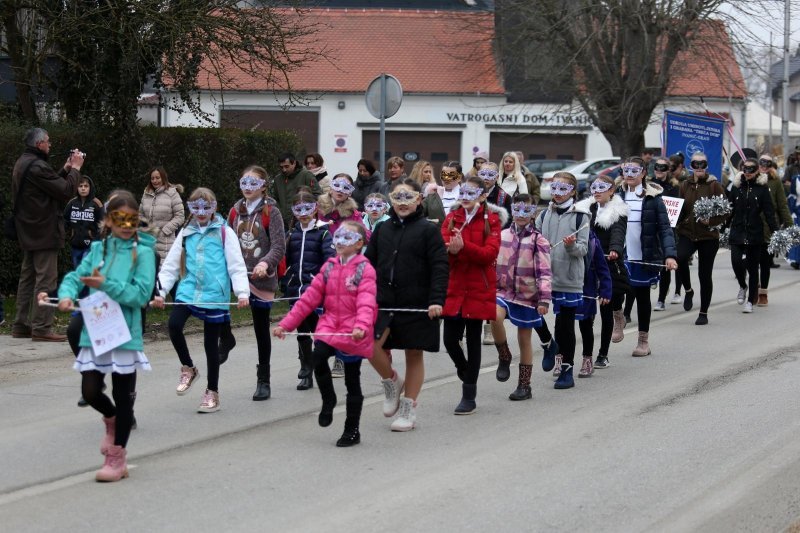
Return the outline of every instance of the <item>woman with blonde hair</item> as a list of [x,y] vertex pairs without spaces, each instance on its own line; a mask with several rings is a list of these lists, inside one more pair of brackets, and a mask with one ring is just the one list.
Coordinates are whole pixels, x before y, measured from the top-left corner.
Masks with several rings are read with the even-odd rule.
[[521,164],[515,152],[507,152],[503,155],[502,162],[502,177],[498,184],[511,198],[518,194],[525,194],[529,193],[525,176],[521,168]]

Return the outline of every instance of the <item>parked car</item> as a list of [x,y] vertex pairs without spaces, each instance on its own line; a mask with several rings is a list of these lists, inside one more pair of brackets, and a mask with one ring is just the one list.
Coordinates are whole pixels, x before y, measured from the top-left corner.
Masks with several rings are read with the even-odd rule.
[[587,194],[587,189],[588,179],[591,174],[596,174],[608,168],[620,164],[620,158],[616,157],[607,157],[605,158],[596,158],[580,161],[557,171],[551,171],[543,173],[541,180],[542,185],[541,192],[541,199],[548,201],[551,199],[550,192],[550,185],[556,172],[562,171],[571,173],[578,179],[578,197],[581,198]]
[[570,159],[534,159],[530,160],[526,160],[523,164],[534,174],[539,178],[546,172],[557,171],[575,163],[575,161]]

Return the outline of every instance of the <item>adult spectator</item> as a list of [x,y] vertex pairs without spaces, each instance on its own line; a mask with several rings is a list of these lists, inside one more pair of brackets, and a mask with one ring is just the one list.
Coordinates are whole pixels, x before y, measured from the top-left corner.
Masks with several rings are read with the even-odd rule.
[[372,161],[365,159],[360,159],[357,164],[357,175],[355,183],[355,189],[351,196],[356,202],[360,211],[364,212],[364,203],[368,195],[375,193],[379,193],[382,185],[382,178]]
[[306,155],[304,160],[307,171],[308,169],[315,177],[323,193],[327,193],[330,188],[331,177],[329,176],[326,168],[324,165],[324,160],[319,153],[313,153]]
[[66,203],[77,194],[77,188],[85,155],[78,150],[73,150],[63,168],[57,172],[49,165],[50,140],[47,130],[35,127],[25,134],[25,150],[13,167],[11,197],[15,199],[14,218],[19,246],[22,251],[22,263],[16,298],[16,315],[12,328],[12,336],[16,338],[31,338],[35,341],[64,341],[67,337],[53,332],[53,308],[37,306],[35,294],[56,291],[58,274],[58,257],[65,244],[65,225],[63,214]]
[[540,198],[540,190],[541,186],[538,178],[524,163],[524,154],[520,151],[515,151],[517,158],[520,163],[520,167],[523,174],[524,174],[528,190],[528,194],[532,197],[532,205],[538,205]]
[[162,167],[154,167],[148,174],[148,181],[142,197],[139,210],[141,221],[147,224],[149,230],[156,238],[156,251],[161,262],[163,262],[185,220],[185,214],[183,202],[180,195],[184,190],[182,185],[170,184],[166,170]]
[[503,156],[502,162],[501,177],[498,181],[499,186],[512,198],[517,194],[529,194],[527,182],[523,173],[521,164],[516,152],[506,152]]
[[322,191],[316,179],[312,173],[299,164],[294,155],[290,153],[285,153],[279,156],[278,161],[281,174],[273,180],[270,194],[276,201],[283,217],[284,227],[290,227],[293,216],[291,209],[293,199],[302,187],[307,188],[316,198],[321,195]]
[[485,164],[489,161],[489,156],[487,152],[477,152],[473,158],[473,165],[465,174],[465,178],[467,177],[478,176],[478,172],[482,167]]
[[382,186],[380,192],[388,197],[395,187],[398,185],[407,177],[404,171],[404,162],[402,158],[395,156],[388,158],[387,165],[387,173],[385,181]]
[[643,148],[641,152],[641,157],[645,164],[645,167],[647,171],[647,176],[652,178],[654,175],[654,167],[655,161],[653,160],[655,151],[651,148]]

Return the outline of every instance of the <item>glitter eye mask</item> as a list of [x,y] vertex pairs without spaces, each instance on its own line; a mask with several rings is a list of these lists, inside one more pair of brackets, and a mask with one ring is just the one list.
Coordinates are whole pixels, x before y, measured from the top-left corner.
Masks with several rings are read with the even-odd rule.
[[247,192],[257,191],[263,188],[266,182],[265,180],[253,175],[245,175],[240,180],[240,189],[243,191],[249,191]]
[[334,246],[350,246],[355,244],[362,239],[360,233],[344,228],[346,227],[341,227],[333,234],[333,242]]
[[398,191],[393,193],[392,193],[390,197],[393,204],[401,205],[401,206],[414,204],[419,197],[419,193],[415,191]]
[[478,171],[477,175],[486,182],[489,181],[496,181],[499,175],[498,171],[493,169],[483,169]]
[[613,187],[612,184],[602,181],[596,181],[591,184],[590,189],[591,193],[603,193],[609,190]]
[[574,190],[574,186],[571,184],[560,182],[553,182],[550,186],[551,194],[560,196],[565,195],[569,193]]
[[296,217],[312,215],[317,209],[317,202],[311,203],[302,203],[296,204],[292,206],[292,212]]
[[352,194],[355,188],[347,179],[343,178],[335,178],[331,183],[331,189],[337,192],[348,195]]
[[484,192],[484,190],[476,187],[465,186],[460,188],[459,195],[459,200],[473,201],[478,199]]
[[530,218],[534,215],[536,210],[536,206],[522,202],[518,202],[512,205],[512,213],[513,217]]
[[369,212],[379,212],[388,209],[388,204],[382,201],[370,201],[365,204],[365,210]]
[[139,217],[138,213],[126,213],[118,210],[108,213],[112,223],[117,226],[123,229],[134,229],[138,227],[139,223]]
[[202,198],[197,200],[192,201],[188,201],[187,204],[191,213],[196,216],[201,216],[213,214],[216,210],[217,206],[217,202],[213,201],[209,202]]

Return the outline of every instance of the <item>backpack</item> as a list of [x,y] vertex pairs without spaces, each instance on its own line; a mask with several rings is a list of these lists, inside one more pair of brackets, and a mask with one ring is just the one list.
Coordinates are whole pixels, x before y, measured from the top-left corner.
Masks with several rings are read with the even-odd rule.
[[[265,203],[261,211],[261,223],[263,227],[267,232],[270,224],[270,206]],[[239,213],[234,205],[229,212],[228,221],[228,225],[235,230],[235,223],[239,216]],[[276,273],[278,279],[285,275],[287,269],[285,253],[281,260],[277,266]],[[223,238],[223,246],[224,244],[224,236]]]
[[[367,262],[366,261],[359,263],[356,268],[356,271],[353,278],[353,285],[357,288],[362,279],[363,275]],[[331,262],[327,262],[324,269],[323,274],[323,280],[327,283],[330,276],[331,271],[335,268],[335,263]]]

